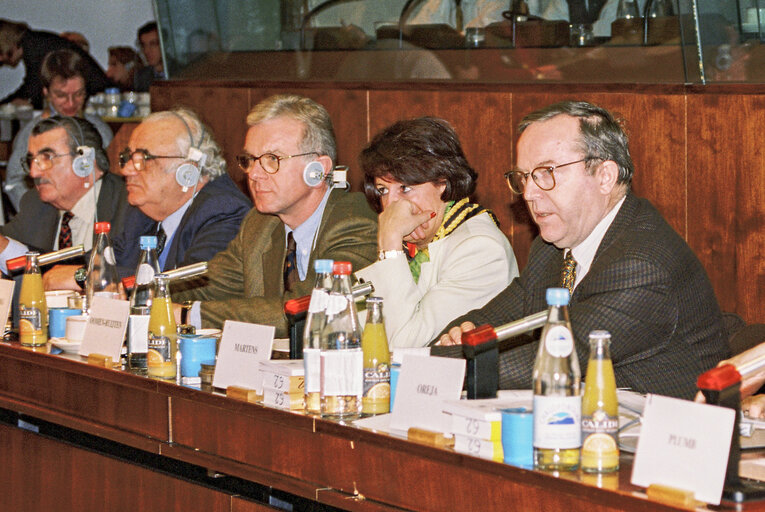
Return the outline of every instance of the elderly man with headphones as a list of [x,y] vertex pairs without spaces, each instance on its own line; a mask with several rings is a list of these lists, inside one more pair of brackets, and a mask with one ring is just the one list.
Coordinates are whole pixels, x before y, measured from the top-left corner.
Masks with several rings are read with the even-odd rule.
[[22,197],[19,213],[8,223],[0,227],[0,268],[6,273],[5,260],[22,255],[30,249],[46,252],[82,243],[88,251],[93,244],[93,226],[95,221],[107,221],[111,223],[113,233],[121,230],[128,209],[124,182],[120,177],[109,173],[109,161],[97,129],[84,118],[53,116],[39,121],[31,131],[26,154],[22,159],[22,166],[34,181],[35,187]]
[[247,117],[248,129],[242,154],[237,157],[239,165],[248,175],[248,183],[255,207],[245,218],[239,231],[228,247],[209,262],[206,286],[172,296],[177,300],[195,300],[189,319],[195,326],[218,327],[227,319],[272,325],[276,327],[276,336],[285,336],[287,329],[283,308],[285,300],[310,294],[315,280],[313,261],[320,258],[351,262],[354,268],[365,267],[377,258],[377,217],[361,194],[337,190],[331,177],[336,156],[336,144],[331,120],[325,108],[308,98],[292,95],[280,95],[268,98],[254,107]]
[[[134,273],[140,256],[139,238],[143,235],[156,235],[159,241],[157,249],[161,270],[167,270],[201,261],[206,261],[225,248],[236,234],[245,215],[251,207],[251,203],[229,177],[221,151],[210,132],[193,112],[182,109],[152,113],[132,132],[128,145],[119,155],[119,164],[126,183],[128,202],[134,207],[126,216],[124,230],[112,237],[119,274],[123,277]],[[74,269],[70,266],[57,266],[44,276],[46,289],[74,288]]]

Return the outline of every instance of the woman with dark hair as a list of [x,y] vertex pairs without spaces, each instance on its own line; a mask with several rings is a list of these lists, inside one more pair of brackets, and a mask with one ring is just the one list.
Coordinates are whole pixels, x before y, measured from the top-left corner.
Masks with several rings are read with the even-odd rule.
[[111,47],[108,49],[109,55],[108,66],[106,74],[109,79],[123,91],[129,91],[133,90],[135,73],[141,67],[142,63],[140,57],[136,51],[129,47],[121,47]]
[[356,273],[357,277],[374,283],[376,295],[383,297],[385,305],[385,326],[391,348],[425,346],[455,317],[482,306],[507,286],[518,273],[515,256],[493,213],[469,201],[468,196],[475,190],[477,175],[467,161],[456,134],[445,120],[427,117],[395,123],[377,135],[361,153],[360,162],[364,172],[364,190],[370,204],[378,213],[378,261]]

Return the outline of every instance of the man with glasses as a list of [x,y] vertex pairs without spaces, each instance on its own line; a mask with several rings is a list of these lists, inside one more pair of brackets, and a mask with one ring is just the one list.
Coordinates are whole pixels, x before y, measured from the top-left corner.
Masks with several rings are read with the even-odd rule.
[[[168,270],[202,261],[206,261],[225,248],[237,232],[244,216],[251,209],[251,203],[233,182],[226,171],[226,164],[219,147],[210,132],[192,111],[181,109],[153,113],[137,126],[131,134],[128,145],[119,155],[119,166],[125,179],[128,203],[133,207],[126,216],[124,230],[112,236],[118,271],[122,277],[134,274],[140,254],[139,237],[143,235],[156,235],[159,241],[157,249],[161,270]],[[45,275],[46,289],[75,289],[74,267],[59,265]]]
[[54,115],[83,117],[97,129],[103,142],[103,147],[107,147],[112,139],[112,130],[96,115],[84,114],[83,110],[88,96],[89,85],[86,81],[88,70],[86,61],[77,52],[70,50],[58,50],[48,54],[43,61],[40,72],[40,77],[45,103],[43,112],[21,128],[14,141],[6,172],[4,189],[16,211],[20,208],[21,197],[32,187],[25,180],[25,174],[20,162],[27,151],[27,144],[33,128],[38,121]]
[[333,189],[324,178],[332,171],[336,156],[336,144],[331,120],[325,108],[310,99],[291,94],[269,97],[254,107],[247,117],[248,128],[243,153],[238,158],[239,164],[249,177],[248,184],[256,208],[246,216],[237,235],[228,247],[209,262],[206,286],[174,297],[175,300],[197,300],[191,311],[192,325],[219,328],[228,319],[276,326],[276,336],[287,336],[287,323],[282,309],[287,299],[309,295],[315,281],[313,261],[320,258],[351,262],[354,269],[362,269],[377,258],[377,220],[362,194]]
[[[33,128],[29,139],[27,153],[20,164],[34,181],[34,188],[24,195],[19,213],[8,223],[0,227],[0,268],[7,273],[5,263],[7,259],[22,255],[29,249],[46,252],[82,243],[88,251],[93,244],[93,225],[95,220],[111,222],[113,233],[121,230],[127,207],[127,195],[122,178],[108,172],[109,161],[97,129],[87,121],[80,118],[55,116],[39,121]],[[92,171],[84,176],[75,173],[74,162],[85,153],[92,154]]]
[[[520,123],[517,150],[517,168],[505,175],[512,191],[522,195],[541,234],[532,243],[528,263],[520,276],[488,304],[457,319],[437,341],[445,345],[461,343],[461,333],[483,324],[497,326],[546,309],[545,294],[546,288],[565,286],[572,292],[569,311],[579,361],[584,369],[588,354],[588,335],[592,330],[605,329],[613,335],[611,350],[618,387],[691,399],[696,391],[696,377],[727,356],[728,348],[721,313],[706,272],[684,240],[670,227],[649,201],[636,197],[630,190],[633,171],[627,136],[610,112],[589,103],[568,101],[549,106],[526,116]],[[500,353],[500,386],[504,388],[526,388],[532,383],[532,370],[538,347],[538,341]]]

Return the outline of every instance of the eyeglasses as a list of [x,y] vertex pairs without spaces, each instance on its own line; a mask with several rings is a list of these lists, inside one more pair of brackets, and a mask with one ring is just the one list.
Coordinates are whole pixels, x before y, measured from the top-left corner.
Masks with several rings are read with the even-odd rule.
[[172,156],[152,155],[148,150],[139,148],[132,152],[129,148],[125,148],[122,152],[119,153],[119,162],[120,168],[124,168],[128,161],[132,161],[134,168],[138,171],[143,171],[145,167],[146,162],[154,159],[175,158],[185,159],[185,156]]
[[517,170],[510,171],[504,174],[504,176],[511,191],[516,194],[524,194],[526,183],[529,176],[531,176],[535,183],[541,190],[548,191],[553,189],[556,184],[554,175],[554,171],[559,168],[586,161],[587,157],[579,160],[558,165],[537,167],[528,173]]
[[56,154],[50,151],[42,151],[36,155],[28,154],[20,159],[22,168],[24,172],[29,173],[33,162],[42,171],[48,171],[53,165],[53,159],[66,156],[74,156],[74,153]]
[[265,153],[257,157],[247,153],[238,155],[236,159],[239,166],[247,175],[252,171],[256,160],[267,174],[276,174],[280,167],[280,161],[291,158],[309,155],[319,155],[319,153],[314,151],[304,153],[286,156],[279,156],[272,153]]

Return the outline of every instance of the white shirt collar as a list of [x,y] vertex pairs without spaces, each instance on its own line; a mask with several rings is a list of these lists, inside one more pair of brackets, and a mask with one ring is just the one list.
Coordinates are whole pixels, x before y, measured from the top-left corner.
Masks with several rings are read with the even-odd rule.
[[598,248],[606,232],[610,226],[621,207],[626,197],[626,194],[596,226],[584,241],[574,248],[570,249],[577,264],[576,271],[576,278],[574,286],[577,286],[588,272],[593,261]]

